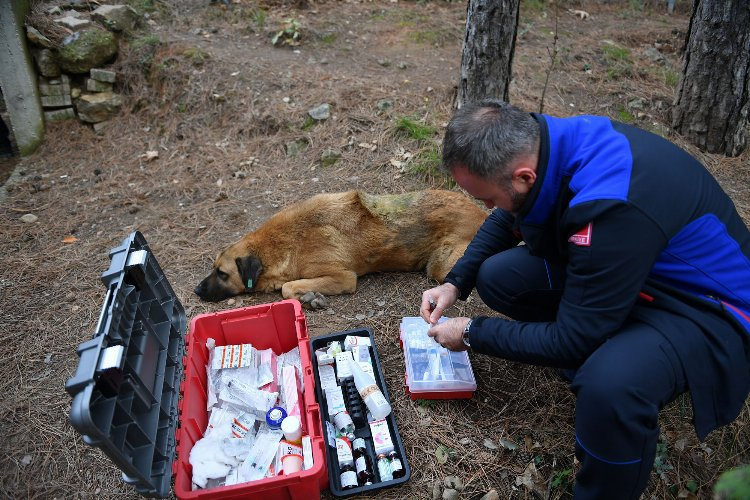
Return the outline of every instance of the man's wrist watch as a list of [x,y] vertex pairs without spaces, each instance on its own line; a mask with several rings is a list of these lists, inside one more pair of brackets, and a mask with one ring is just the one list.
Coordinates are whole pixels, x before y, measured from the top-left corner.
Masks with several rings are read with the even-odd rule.
[[462,338],[463,342],[467,347],[471,348],[469,336],[469,331],[473,320],[471,319],[470,319],[464,328]]

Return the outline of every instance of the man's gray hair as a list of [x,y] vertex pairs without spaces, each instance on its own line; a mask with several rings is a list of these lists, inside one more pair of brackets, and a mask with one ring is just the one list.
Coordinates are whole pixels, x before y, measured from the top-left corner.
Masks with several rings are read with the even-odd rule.
[[470,173],[482,178],[497,180],[508,180],[511,174],[509,170],[516,159],[523,155],[535,153],[539,143],[540,131],[539,125],[532,115],[501,100],[486,99],[466,104],[455,112],[448,125],[443,141],[442,169],[449,173],[452,168],[458,166],[466,167]]

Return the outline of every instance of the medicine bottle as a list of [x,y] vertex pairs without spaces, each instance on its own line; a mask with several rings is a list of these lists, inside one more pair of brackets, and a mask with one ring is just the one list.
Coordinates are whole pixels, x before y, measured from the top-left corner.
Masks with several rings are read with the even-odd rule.
[[385,454],[383,453],[377,455],[377,467],[381,482],[388,481],[392,480],[393,478],[389,460]]
[[355,426],[350,416],[347,411],[343,411],[336,414],[333,418],[335,427],[339,434],[343,436],[347,436],[351,440],[353,440],[352,436],[355,430]]
[[390,465],[392,473],[393,478],[400,478],[405,476],[405,470],[401,460],[399,456],[395,451],[391,451],[387,456],[390,461]]
[[370,459],[367,453],[364,438],[358,438],[354,440],[353,447],[353,455],[355,462],[357,477],[360,485],[371,484],[374,477],[370,463]]
[[358,486],[357,475],[354,468],[351,464],[345,464],[341,469],[340,479],[341,487],[344,490],[352,489]]

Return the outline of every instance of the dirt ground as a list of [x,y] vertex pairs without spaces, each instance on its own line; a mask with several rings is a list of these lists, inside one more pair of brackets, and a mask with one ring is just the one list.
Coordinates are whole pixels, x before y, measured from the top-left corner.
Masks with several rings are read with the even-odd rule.
[[[213,304],[199,301],[191,290],[208,271],[217,250],[261,223],[282,206],[316,193],[360,189],[380,194],[451,185],[431,172],[443,128],[451,113],[465,23],[465,2],[430,1],[314,2],[305,7],[239,0],[227,7],[204,0],[131,1],[151,20],[122,47],[114,67],[121,75],[116,88],[126,97],[124,109],[100,134],[76,120],[49,125],[40,150],[16,164],[0,206],[0,338],[0,492],[6,498],[137,498],[101,451],[85,445],[68,423],[70,400],[63,387],[79,363],[74,349],[93,334],[105,292],[98,277],[109,265],[108,251],[135,229],[143,233],[189,315],[281,300],[278,294],[261,294]],[[412,475],[404,486],[376,493],[373,498],[431,498],[447,476],[458,476],[465,485],[460,498],[478,498],[494,488],[501,498],[533,498],[535,494],[518,480],[527,473],[541,497],[569,498],[573,457],[573,397],[567,386],[550,371],[478,355],[471,356],[479,390],[470,401],[412,402],[403,392],[404,359],[397,342],[400,318],[417,315],[420,292],[433,285],[421,272],[364,276],[353,295],[330,297],[330,310],[306,313],[311,336],[365,326],[374,332]],[[510,100],[521,107],[538,112],[552,53],[557,53],[544,99],[544,112],[555,115],[602,114],[662,133],[699,157],[721,181],[747,223],[750,219],[749,154],[734,159],[700,153],[669,131],[668,113],[681,68],[680,52],[689,20],[689,2],[681,1],[672,15],[661,2],[562,2],[557,6],[539,0],[522,2]],[[645,498],[708,498],[720,472],[750,460],[750,403],[736,422],[714,432],[700,444],[692,428],[690,398],[680,398],[662,412],[659,455]],[[288,18],[299,21],[300,45],[277,48],[270,40]],[[435,129],[426,139],[414,139],[397,126],[404,118]],[[464,316],[490,313],[475,295],[449,313]],[[308,110],[325,102],[331,105],[332,117],[316,125],[305,121]],[[329,148],[341,154],[336,164],[324,165],[320,157]],[[27,212],[39,217],[33,224],[19,220]],[[304,146],[297,155],[288,154],[293,141]],[[585,10],[590,16],[584,20],[567,9]],[[529,476],[532,462],[538,474]]]

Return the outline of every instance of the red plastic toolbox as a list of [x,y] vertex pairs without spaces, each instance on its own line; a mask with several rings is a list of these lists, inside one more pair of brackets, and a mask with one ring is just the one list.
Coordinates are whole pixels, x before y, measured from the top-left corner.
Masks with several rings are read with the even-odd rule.
[[[196,316],[191,322],[189,335],[185,333],[186,319],[184,310],[141,233],[134,232],[110,252],[111,266],[101,276],[107,291],[93,337],[78,347],[79,363],[75,373],[66,383],[66,390],[72,396],[70,422],[87,444],[98,447],[123,471],[123,479],[144,496],[165,497],[170,496],[174,474],[174,494],[181,499],[262,498],[266,500],[320,498],[320,490],[328,487],[326,453],[319,407],[315,398],[315,380],[313,375],[306,321],[299,302],[290,300]],[[192,473],[189,457],[193,445],[202,437],[208,422],[206,364],[208,359],[207,338],[213,338],[217,345],[251,343],[258,349],[272,349],[277,355],[299,346],[304,387],[302,400],[304,425],[311,440],[314,466],[298,472],[235,485],[192,491],[191,486]]]
[[[250,494],[262,496],[264,500],[308,499],[320,497],[320,490],[327,488],[328,478],[325,451],[319,407],[315,399],[315,386],[311,363],[310,349],[305,318],[299,302],[293,299],[274,303],[196,316],[191,322],[185,362],[185,379],[182,385],[181,418],[181,427],[178,433],[178,455],[175,467],[176,473],[174,489],[178,499],[216,499],[247,498]],[[206,366],[208,359],[206,344],[207,338],[214,338],[217,346],[221,345],[250,343],[259,350],[272,348],[277,355],[299,346],[304,378],[304,391],[305,425],[311,438],[313,451],[313,468],[287,476],[283,475],[233,486],[191,491],[191,467],[188,461],[190,450],[195,442],[201,438],[208,423],[206,381]]]

